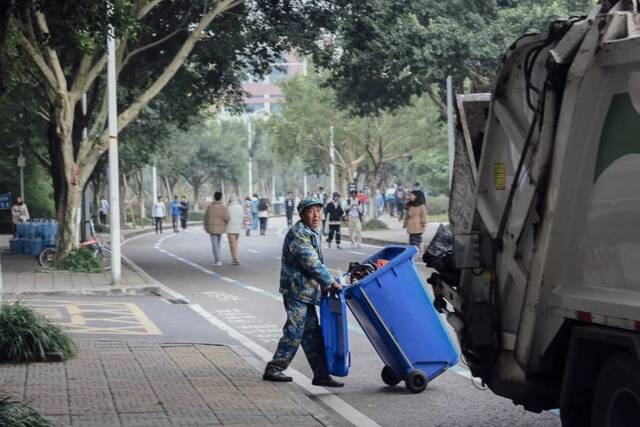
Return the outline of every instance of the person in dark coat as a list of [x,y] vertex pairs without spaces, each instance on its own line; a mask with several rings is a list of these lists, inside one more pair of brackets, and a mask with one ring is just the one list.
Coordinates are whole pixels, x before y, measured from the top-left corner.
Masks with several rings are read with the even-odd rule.
[[329,232],[327,240],[327,243],[330,249],[335,234],[336,247],[340,250],[341,237],[340,228],[342,219],[345,214],[340,202],[340,194],[334,191],[332,199],[326,204],[325,209],[327,219],[329,226]]
[[293,224],[293,216],[295,208],[295,199],[293,194],[290,190],[287,194],[287,198],[285,200],[285,208],[287,220],[287,228],[291,228]]
[[183,195],[180,204],[180,216],[181,228],[186,230],[187,226],[189,211],[189,203],[186,197],[186,196]]

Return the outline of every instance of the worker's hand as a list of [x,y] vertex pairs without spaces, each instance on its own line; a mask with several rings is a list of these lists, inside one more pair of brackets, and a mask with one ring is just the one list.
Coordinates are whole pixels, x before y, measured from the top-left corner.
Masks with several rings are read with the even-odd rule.
[[342,288],[342,284],[337,281],[331,285],[332,290],[340,290]]

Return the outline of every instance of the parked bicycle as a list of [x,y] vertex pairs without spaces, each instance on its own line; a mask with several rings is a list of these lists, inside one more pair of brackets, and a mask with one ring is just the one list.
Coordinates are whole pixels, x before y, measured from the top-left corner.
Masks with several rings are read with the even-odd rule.
[[[89,223],[91,235],[89,239],[80,243],[79,247],[88,249],[92,252],[93,256],[101,260],[101,263],[104,270],[110,270],[111,266],[111,250],[103,244],[101,240],[97,236],[93,222],[90,220],[86,220],[85,224]],[[50,269],[54,266],[57,256],[57,252],[55,247],[50,247],[43,250],[38,257],[40,265],[44,268]]]

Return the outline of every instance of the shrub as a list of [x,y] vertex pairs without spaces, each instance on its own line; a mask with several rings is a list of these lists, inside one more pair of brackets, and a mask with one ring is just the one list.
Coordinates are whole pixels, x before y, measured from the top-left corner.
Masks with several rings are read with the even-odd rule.
[[390,228],[382,221],[377,219],[373,219],[363,224],[363,230],[386,230]]
[[60,353],[64,360],[73,357],[76,352],[75,344],[69,335],[44,317],[29,307],[16,302],[12,304],[4,303],[0,305],[0,360],[12,362],[20,362],[43,361],[47,360],[47,353]]
[[426,205],[427,207],[427,211],[429,215],[442,215],[448,213],[449,203],[449,198],[444,195],[440,195],[436,196],[431,196],[427,197]]
[[103,267],[99,258],[93,256],[93,254],[88,248],[81,248],[70,251],[70,253],[62,259],[56,260],[55,264],[55,268],[74,272],[102,272]]
[[52,424],[31,407],[10,397],[4,396],[0,396],[0,425],[4,427],[50,427]]

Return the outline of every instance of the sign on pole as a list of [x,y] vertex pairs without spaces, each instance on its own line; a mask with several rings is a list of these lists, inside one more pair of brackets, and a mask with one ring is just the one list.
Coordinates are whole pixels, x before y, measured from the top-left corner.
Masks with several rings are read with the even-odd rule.
[[11,193],[3,193],[5,194],[0,194],[0,210],[6,210],[11,209],[12,200]]

